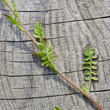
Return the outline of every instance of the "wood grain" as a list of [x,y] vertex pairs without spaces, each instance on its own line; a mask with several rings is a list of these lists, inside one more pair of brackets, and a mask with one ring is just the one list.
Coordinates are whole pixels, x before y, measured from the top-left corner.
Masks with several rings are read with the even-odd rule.
[[[19,12],[21,21],[22,21],[26,28],[31,34],[35,33],[33,31],[36,21],[39,20],[42,24],[45,31],[45,36],[51,41],[57,56],[57,60],[55,64],[59,69],[62,72],[80,87],[84,81],[82,69],[82,54],[84,46],[89,43],[96,49],[96,54],[100,55],[99,56],[98,63],[99,68],[98,71],[99,81],[92,84],[91,89],[91,94],[102,106],[106,110],[110,110],[110,48],[110,12],[110,0],[50,0],[16,0],[17,7]],[[0,63],[0,110],[52,110],[56,106],[60,107],[64,110],[97,110],[92,104],[67,83],[56,74],[49,69],[41,66],[41,61],[39,58],[32,55],[33,45],[32,41],[22,32],[15,26],[12,25],[1,13],[10,13],[7,7],[2,4],[2,1],[0,1]]]

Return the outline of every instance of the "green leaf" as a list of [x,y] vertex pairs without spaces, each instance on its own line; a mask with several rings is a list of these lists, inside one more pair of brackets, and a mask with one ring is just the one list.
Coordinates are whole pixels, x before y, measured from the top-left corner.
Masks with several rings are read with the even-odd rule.
[[45,43],[41,43],[40,42],[39,47],[41,50],[45,50],[46,48],[44,44]]
[[85,72],[84,70],[85,75],[90,75],[90,71],[85,70]]
[[85,75],[84,79],[87,81],[89,81],[89,77],[88,79]]
[[53,48],[50,42],[45,38],[43,38],[44,31],[43,31],[39,22],[37,22],[34,30],[35,32],[34,38],[35,37],[40,39],[39,42],[39,52],[38,53],[42,60],[43,60],[42,65],[45,65],[47,68],[47,66],[51,68],[51,69],[55,71],[56,69],[54,65],[55,58],[56,56],[54,51],[53,53]]
[[49,44],[48,52],[51,52],[53,50],[53,46],[52,48],[50,41]]
[[55,52],[50,52],[48,55],[50,56],[55,54]]
[[99,57],[95,55],[91,58],[93,59],[97,59]]
[[92,71],[93,76],[94,75],[97,75],[97,71]]
[[83,65],[90,65],[90,62],[84,62]]
[[35,26],[34,33],[35,31],[35,33],[34,37],[39,38],[41,42],[42,38],[43,40],[44,31],[41,26],[40,22],[37,22]]
[[[84,51],[84,56],[83,60],[84,60],[83,66],[83,70],[85,75],[84,79],[87,81],[89,81],[88,84],[88,88],[87,92],[90,93],[90,86],[92,81],[90,80],[98,80],[98,78],[97,77],[93,77],[97,75],[97,70],[96,72],[97,68],[97,60],[96,62],[97,56],[95,54],[95,50],[93,49],[91,45],[86,45],[84,50],[83,53]],[[84,84],[82,89],[86,92],[86,89]]]
[[83,67],[83,70],[90,70],[90,67]]
[[5,16],[9,19],[12,24],[17,24],[16,18],[15,20],[13,17],[6,14],[2,14]]
[[40,37],[34,34],[33,36],[36,38],[40,38]]
[[96,65],[93,66],[92,64],[92,69],[95,69],[96,71],[97,67]]
[[18,23],[16,19],[11,16],[10,16],[6,14],[2,14],[8,18],[10,22],[18,27],[19,27],[20,30],[24,31],[24,30],[20,25],[20,20]]
[[53,59],[57,56],[51,56],[50,59]]
[[84,50],[84,55],[87,56],[93,56],[95,54],[95,50],[93,49],[91,45],[88,44],[88,46],[87,44]]
[[45,61],[41,64],[44,65],[49,63],[48,59],[47,61]]
[[99,79],[96,77],[92,77],[92,81],[93,80],[97,81]]
[[44,60],[47,60],[49,58],[46,56],[40,59]]
[[49,65],[49,63],[48,63],[44,66],[48,67]]
[[55,107],[54,110],[63,110],[61,108]]
[[91,59],[89,57],[85,57],[84,56],[83,61],[89,61]]
[[94,65],[97,65],[98,64],[97,61],[92,61],[93,66]]
[[46,53],[42,51],[43,52],[39,51],[38,54],[41,58],[44,57],[45,57]]

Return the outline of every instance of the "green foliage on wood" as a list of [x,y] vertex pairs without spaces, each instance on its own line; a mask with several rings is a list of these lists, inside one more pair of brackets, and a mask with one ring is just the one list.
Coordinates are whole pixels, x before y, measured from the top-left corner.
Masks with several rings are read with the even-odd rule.
[[95,54],[95,49],[93,49],[91,45],[87,44],[89,45],[86,45],[83,54],[84,52],[84,56],[83,61],[84,61],[83,66],[83,70],[85,75],[84,78],[87,82],[88,80],[88,90],[85,85],[85,84],[82,85],[82,89],[87,93],[91,92],[90,91],[90,88],[92,80],[97,81],[98,80],[97,73],[97,56]]
[[39,50],[36,54],[37,56],[38,54],[41,58],[43,62],[42,61],[42,65],[45,65],[46,67],[50,67],[51,69],[55,71],[56,69],[54,65],[55,58],[56,56],[54,51],[53,53],[53,48],[50,42],[45,38],[43,38],[44,31],[41,26],[40,22],[37,22],[35,26],[34,33],[35,31],[35,33],[34,37],[39,39]]

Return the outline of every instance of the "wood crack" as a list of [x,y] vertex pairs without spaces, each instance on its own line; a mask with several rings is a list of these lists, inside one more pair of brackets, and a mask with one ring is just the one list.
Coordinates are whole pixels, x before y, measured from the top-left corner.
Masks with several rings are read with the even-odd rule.
[[[78,94],[76,95],[81,94],[79,92],[75,92],[73,93],[67,94],[53,95],[43,96],[35,97],[31,97],[17,98],[0,98],[0,100],[26,100],[35,99],[44,98],[57,97],[64,96],[73,95]],[[103,90],[91,91],[91,93],[98,92],[102,92],[100,93],[105,92],[109,92],[110,90],[110,89],[105,89],[107,90]]]
[[[20,12],[18,9],[18,12],[25,13],[32,13],[41,12],[45,12],[43,13],[48,12],[61,10],[63,9],[50,9],[48,10],[41,10],[35,11],[37,10],[33,11],[29,11],[31,10],[24,11],[20,10]],[[0,9],[0,10],[5,11],[10,11],[5,9]]]
[[[21,63],[28,63],[37,62],[35,61],[11,61],[9,62]],[[106,59],[104,60],[99,60],[98,62],[110,61],[110,59]],[[70,60],[65,60],[68,61]],[[65,61],[64,59],[63,61]],[[57,59],[57,61],[58,61],[58,60]]]
[[67,21],[55,22],[47,24],[44,25],[47,25],[56,24],[60,24],[65,23],[74,22],[87,21],[93,20],[102,19],[110,18],[110,16],[105,16],[101,17],[91,18],[85,19],[73,20]]
[[[41,76],[54,75],[58,75],[56,73],[52,72],[48,74],[38,74],[34,75],[30,74],[26,75],[0,75],[0,76],[7,77],[24,77],[37,76]],[[63,72],[63,74],[64,74],[75,72],[79,72],[77,71],[71,71],[69,72]],[[81,71],[83,70],[78,70]]]
[[11,43],[20,42],[32,42],[32,40],[22,40],[18,41],[6,40],[1,40],[0,42],[13,42]]

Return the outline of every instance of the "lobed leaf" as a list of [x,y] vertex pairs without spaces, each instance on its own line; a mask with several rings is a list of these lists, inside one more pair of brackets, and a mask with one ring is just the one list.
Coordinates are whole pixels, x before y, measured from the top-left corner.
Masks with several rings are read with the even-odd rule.
[[94,65],[97,65],[98,64],[97,61],[92,61],[93,66]]
[[41,58],[43,60],[47,60],[49,58],[46,56]]
[[90,70],[90,67],[83,67],[83,70]]
[[47,61],[45,61],[41,64],[44,65],[49,63],[48,59]]
[[89,61],[91,59],[89,57],[85,57],[84,56],[83,61]]
[[88,79],[85,75],[84,79],[87,81],[89,81],[89,77]]
[[97,59],[99,57],[95,55],[91,58],[93,59]]
[[95,50],[93,49],[91,45],[88,44],[88,46],[87,44],[84,50],[84,54],[85,56],[89,56],[89,57],[94,55],[95,54]]
[[51,56],[50,59],[53,59],[57,56]]
[[97,81],[99,79],[96,77],[92,77],[92,81],[93,80]]
[[53,63],[54,63],[56,55],[55,56],[55,52],[53,52],[53,48],[50,42],[45,38],[43,38],[44,30],[43,31],[41,25],[38,21],[35,26],[34,32],[35,32],[34,38],[35,37],[40,39],[39,42],[39,49],[40,49],[38,53],[38,54],[41,58],[43,60],[42,65],[46,65],[44,66],[49,67],[54,70],[55,70],[55,67]]
[[83,65],[90,65],[90,62],[84,62]]
[[48,55],[50,56],[55,54],[55,52],[50,52]]
[[9,19],[12,24],[17,24],[16,18],[15,20],[13,17],[6,14],[2,14],[5,16]]
[[93,76],[94,75],[97,75],[97,71],[92,71]]
[[35,33],[34,37],[37,38],[41,39],[39,40],[42,41],[44,33],[44,31],[41,26],[40,22],[37,22],[35,26],[34,33],[35,31]]
[[92,64],[92,69],[96,70],[97,68],[97,66],[95,65],[93,66]]
[[15,17],[14,19],[13,17],[6,14],[2,14],[8,18],[10,22],[18,27],[19,27],[19,29],[23,31],[24,30],[20,25],[20,20],[18,23]]
[[46,54],[43,50],[42,53],[40,50],[37,54],[42,58],[43,56],[44,58]]
[[85,70],[85,72],[84,70],[85,75],[90,75],[90,71]]
[[88,92],[88,94],[90,90],[91,80],[98,80],[98,78],[97,77],[93,77],[97,75],[97,70],[96,72],[97,68],[97,63],[96,59],[98,58],[95,54],[95,50],[93,49],[91,45],[90,46],[89,44],[85,46],[85,48],[83,52],[84,52],[84,56],[83,61],[84,61],[83,66],[83,70],[85,75],[84,79],[87,81],[89,81],[88,84],[88,90],[86,91],[86,88],[84,84],[82,87],[82,89],[86,92]]

